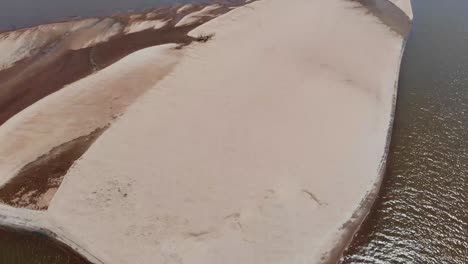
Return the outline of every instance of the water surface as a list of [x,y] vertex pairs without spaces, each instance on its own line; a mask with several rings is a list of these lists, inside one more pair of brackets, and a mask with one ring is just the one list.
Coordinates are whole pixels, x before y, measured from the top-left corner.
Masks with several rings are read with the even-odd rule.
[[468,264],[468,62],[468,0],[413,0],[414,18],[413,31],[408,42],[401,71],[398,100],[392,141],[386,174],[380,195],[371,213],[341,263],[410,263],[433,264]]
[[[402,68],[397,110],[388,167],[381,193],[369,217],[344,258],[342,263],[433,263],[468,264],[468,218],[467,214],[468,166],[468,0],[413,0],[415,17],[412,35],[409,40]],[[195,2],[188,0],[17,0],[0,2],[0,31],[62,20],[78,16],[83,17],[107,15],[132,9],[136,10],[178,3]],[[82,264],[86,261],[61,244],[41,235],[0,228],[0,263],[17,264]]]
[[32,232],[20,231],[0,227],[0,263],[3,264],[90,264],[87,260],[76,254],[70,248],[47,237],[41,234]]
[[208,2],[208,0],[5,0],[0,2],[0,31],[5,30],[10,30],[32,26],[47,23],[66,20],[73,18],[84,17],[105,16],[117,13],[131,11],[139,11],[150,8],[180,4],[203,2]]

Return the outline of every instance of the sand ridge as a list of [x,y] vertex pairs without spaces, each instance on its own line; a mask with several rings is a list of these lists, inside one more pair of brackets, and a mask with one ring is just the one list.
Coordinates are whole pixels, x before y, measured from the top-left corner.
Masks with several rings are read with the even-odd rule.
[[[121,263],[165,263],[319,263],[326,260],[327,254],[342,238],[343,228],[378,179],[390,124],[404,39],[364,9],[353,8],[354,4],[346,1],[315,1],[295,0],[286,5],[280,0],[258,2],[220,17],[196,29],[191,36],[215,32],[215,38],[204,45],[192,45],[174,71],[128,109],[125,115],[98,140],[68,174],[48,209],[51,217],[85,244],[90,245],[106,262]],[[114,223],[106,227],[91,225],[98,219]],[[136,246],[123,249],[117,244],[108,241],[123,241]]]
[[[204,5],[194,5],[182,12],[176,13],[177,7],[151,10],[138,14],[119,15],[109,18],[46,25],[3,34],[3,43],[16,38],[18,42],[17,49],[23,49],[20,42],[32,36],[30,46],[36,44],[37,54],[29,53],[29,57],[21,58],[10,67],[0,72],[0,125],[0,138],[3,143],[0,146],[0,183],[4,184],[23,173],[24,169],[43,160],[56,153],[55,148],[61,148],[79,138],[84,137],[95,130],[107,126],[141,95],[169,73],[177,62],[183,52],[181,48],[198,39],[187,35],[190,30],[242,3],[238,2],[227,5],[219,5],[215,14],[205,11],[206,17],[197,17],[190,25],[175,27],[178,21],[198,10],[204,10]],[[41,209],[47,208],[43,199],[35,199],[50,193],[46,187],[28,191],[20,186],[13,188],[14,184],[0,187],[0,195],[3,201],[22,207]],[[35,42],[37,33],[50,38],[53,44],[50,48],[42,41]],[[63,29],[65,33],[61,37],[54,33],[56,28]],[[52,184],[49,189],[56,189],[62,180],[60,176],[57,184]],[[7,198],[12,192],[21,197]],[[16,54],[15,50],[6,50],[11,54]],[[65,172],[72,164],[67,164]],[[53,156],[49,160],[57,160]],[[32,171],[41,169],[35,167]],[[147,18],[151,13],[151,20]]]
[[[353,216],[367,194],[376,190],[391,124],[398,74],[405,37],[394,31],[371,12],[349,1],[337,0],[291,0],[286,6],[282,0],[263,0],[235,10],[187,31],[188,39],[214,33],[214,38],[206,43],[195,43],[180,50],[169,49],[179,54],[173,68],[142,95],[138,97],[67,173],[48,210],[41,215],[39,224],[81,245],[77,248],[105,263],[318,263],[336,260],[337,253],[330,252],[343,241],[349,222],[360,221]],[[100,43],[101,53],[94,57],[112,65],[87,78],[73,84],[87,91],[91,86],[86,80],[104,78],[112,88],[121,81],[112,73],[105,79],[105,72],[120,67],[124,71],[136,70],[135,79],[145,75],[142,71],[150,61],[138,60],[146,57],[133,54],[128,57],[135,64],[113,63],[113,52],[106,53],[107,43]],[[46,112],[55,95],[57,102],[67,98],[68,89],[63,89],[16,115],[0,128],[0,135],[9,126],[14,127],[28,118],[27,113],[37,115],[42,101]],[[137,21],[143,16],[133,16],[131,21]],[[121,240],[132,246],[122,247]],[[186,14],[178,14],[178,22]],[[212,16],[202,16],[200,22]]]

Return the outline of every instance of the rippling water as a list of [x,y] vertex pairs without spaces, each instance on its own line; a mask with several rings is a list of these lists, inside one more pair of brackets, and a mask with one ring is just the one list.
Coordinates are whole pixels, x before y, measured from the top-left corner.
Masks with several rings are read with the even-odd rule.
[[412,34],[408,42],[402,66],[396,115],[388,166],[379,198],[369,216],[341,263],[383,263],[468,264],[468,68],[468,0],[412,0],[415,16]]
[[87,264],[88,262],[84,259],[76,254],[69,248],[54,241],[42,235],[35,233],[14,231],[10,229],[0,228],[0,263],[3,264]]

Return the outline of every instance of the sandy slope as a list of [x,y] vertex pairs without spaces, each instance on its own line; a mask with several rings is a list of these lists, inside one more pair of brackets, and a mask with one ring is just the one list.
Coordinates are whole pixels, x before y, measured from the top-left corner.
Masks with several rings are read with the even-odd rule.
[[413,14],[411,5],[411,1],[409,0],[389,0],[393,3],[403,11],[405,12],[407,16],[411,19],[413,18]]
[[87,19],[77,22],[71,22],[52,24],[40,26],[33,30],[25,29],[14,32],[0,33],[0,50],[2,50],[2,56],[0,56],[0,70],[6,69],[18,61],[29,56],[33,55],[38,52],[38,48],[52,43],[61,37],[72,31],[81,30],[90,27],[96,23],[98,19]]
[[180,51],[174,49],[176,45],[169,44],[145,49],[134,53],[101,71],[78,81],[36,103],[11,119],[0,128],[0,184],[4,183],[8,180],[25,164],[46,153],[54,147],[89,133],[97,128],[106,126],[110,121],[118,115],[139,96],[151,87],[171,70],[179,58]]
[[343,225],[351,219],[360,202],[378,179],[381,159],[384,154],[403,42],[403,38],[353,2],[338,0],[290,0],[287,4],[281,0],[263,0],[225,15],[198,28],[193,34],[216,33],[215,39],[206,44],[189,47],[186,55],[170,74],[130,108],[127,113],[101,137],[69,172],[49,209],[50,220],[104,262],[116,264],[151,263],[319,263],[322,257],[342,239]]

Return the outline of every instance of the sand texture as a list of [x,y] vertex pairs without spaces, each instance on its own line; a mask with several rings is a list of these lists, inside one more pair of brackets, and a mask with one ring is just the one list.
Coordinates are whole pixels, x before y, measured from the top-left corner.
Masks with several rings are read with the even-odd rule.
[[[0,170],[9,174],[58,142],[47,138],[57,138],[63,143],[106,123],[116,113],[121,114],[68,171],[45,212],[40,217],[42,225],[75,243],[85,255],[91,255],[103,263],[122,264],[184,263],[211,264],[334,263],[372,203],[366,198],[378,190],[392,122],[401,57],[412,14],[408,0],[392,1],[391,15],[383,14],[389,9],[361,5],[360,1],[328,0],[261,0],[236,9],[193,29],[189,34],[193,37],[214,35],[207,43],[193,43],[179,51],[169,44],[138,51],[99,72],[71,84],[75,88],[61,90],[26,109],[0,127],[0,138],[17,138],[6,153],[23,141],[13,129],[30,125],[38,129],[37,139],[28,132],[28,139],[42,142],[24,152],[24,160],[9,160]],[[218,6],[208,6],[182,17],[174,27],[183,27],[211,16]],[[52,135],[40,126],[50,116],[50,122],[68,122],[58,134]],[[165,26],[157,22],[135,22],[125,30],[132,32]],[[116,93],[123,95],[118,110],[109,110],[105,102]],[[86,128],[78,118],[95,114],[97,123]],[[73,110],[78,117],[67,121]],[[125,93],[126,87],[134,87],[134,92]],[[392,21],[405,16],[409,21]]]

